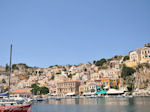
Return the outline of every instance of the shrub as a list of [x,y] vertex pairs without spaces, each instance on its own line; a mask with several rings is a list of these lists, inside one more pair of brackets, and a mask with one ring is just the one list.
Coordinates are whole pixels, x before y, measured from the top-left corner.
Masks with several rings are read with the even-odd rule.
[[6,83],[5,79],[2,79],[2,83]]
[[51,80],[54,80],[55,78],[55,76],[53,74],[51,77]]
[[102,59],[98,61],[96,61],[95,65],[97,66],[101,66],[108,61],[105,60],[107,59],[102,58],[104,59]]
[[129,60],[131,58],[129,56],[125,56],[123,60],[124,61]]
[[70,74],[68,76],[69,78],[73,78],[71,77],[74,75]]
[[126,67],[124,64],[123,66],[121,74],[121,77],[125,79],[127,76],[131,76],[132,74],[136,72],[135,69],[134,69],[130,67]]
[[19,70],[19,69],[16,64],[13,64],[12,67],[13,70]]
[[8,64],[6,64],[5,70],[6,72],[9,71],[10,68]]
[[99,67],[99,69],[107,69],[109,67],[105,66],[101,66],[103,67]]
[[125,80],[127,85],[129,85],[127,87],[128,91],[130,91],[134,90],[135,78],[132,76],[127,76]]

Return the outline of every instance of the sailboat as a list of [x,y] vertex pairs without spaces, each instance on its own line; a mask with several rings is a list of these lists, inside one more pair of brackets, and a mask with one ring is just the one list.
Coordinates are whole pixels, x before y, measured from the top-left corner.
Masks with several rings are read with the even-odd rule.
[[9,96],[10,94],[9,95],[10,91],[10,83],[11,79],[10,76],[11,78],[12,68],[11,62],[12,54],[12,46],[11,44],[10,51],[10,69],[9,80],[9,84],[8,93],[6,94],[1,94],[5,96],[8,95],[8,99],[2,99],[0,102],[0,112],[30,112],[31,104],[26,103],[24,104],[19,104],[15,101],[11,100]]

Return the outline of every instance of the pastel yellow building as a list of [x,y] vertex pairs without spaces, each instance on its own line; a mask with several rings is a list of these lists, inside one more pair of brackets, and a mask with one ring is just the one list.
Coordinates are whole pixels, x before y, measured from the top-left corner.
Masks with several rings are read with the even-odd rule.
[[145,47],[141,49],[141,59],[140,63],[145,63],[150,62],[150,48],[149,47]]
[[150,48],[148,47],[144,47],[136,49],[136,51],[133,51],[129,53],[130,59],[130,60],[125,62],[125,63],[128,67],[132,67],[136,66],[140,63],[150,63]]

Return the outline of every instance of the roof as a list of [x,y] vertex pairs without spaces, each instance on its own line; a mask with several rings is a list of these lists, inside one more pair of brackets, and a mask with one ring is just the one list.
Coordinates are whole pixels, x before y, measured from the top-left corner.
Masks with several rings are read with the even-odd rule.
[[16,94],[31,94],[31,93],[30,89],[17,89],[19,90],[12,91],[9,93]]

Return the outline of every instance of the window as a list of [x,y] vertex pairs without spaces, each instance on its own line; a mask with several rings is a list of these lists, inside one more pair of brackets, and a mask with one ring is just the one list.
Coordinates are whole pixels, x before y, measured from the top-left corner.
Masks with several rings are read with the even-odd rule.
[[144,51],[141,53],[144,54]]
[[105,86],[105,81],[104,84]]

